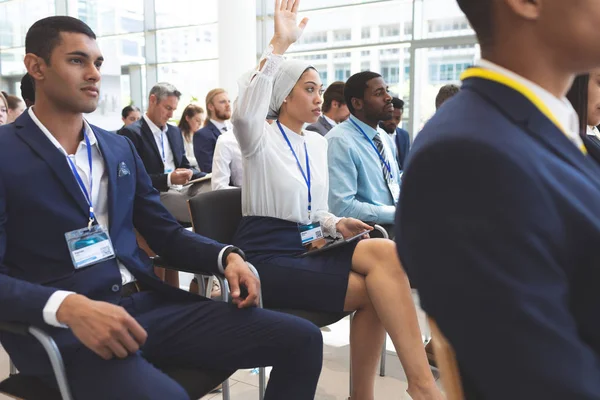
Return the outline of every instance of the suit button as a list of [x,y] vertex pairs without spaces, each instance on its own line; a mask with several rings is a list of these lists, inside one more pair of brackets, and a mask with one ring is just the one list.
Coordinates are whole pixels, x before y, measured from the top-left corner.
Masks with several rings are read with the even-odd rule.
[[112,286],[111,290],[116,293],[120,291],[120,286],[116,284]]

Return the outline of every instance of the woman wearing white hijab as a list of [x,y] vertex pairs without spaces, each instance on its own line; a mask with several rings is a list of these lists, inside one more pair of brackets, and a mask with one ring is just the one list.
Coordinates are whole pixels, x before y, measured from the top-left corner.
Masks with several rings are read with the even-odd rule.
[[[302,129],[304,123],[314,123],[320,115],[322,85],[317,70],[302,61],[284,61],[281,55],[297,40],[307,23],[305,18],[298,26],[296,20],[299,0],[275,0],[275,32],[270,48],[257,69],[241,77],[239,95],[232,120],[244,160],[244,171],[242,211],[244,216],[233,242],[245,251],[247,257],[260,271],[264,304],[270,308],[286,308],[333,312],[356,311],[351,328],[353,387],[352,399],[373,399],[375,373],[386,330],[390,334],[408,378],[408,393],[415,399],[442,399],[427,362],[407,277],[398,260],[394,242],[381,239],[360,240],[310,257],[297,257],[305,251],[303,242],[323,236],[350,238],[372,228],[357,219],[337,217],[328,212],[328,192],[327,142],[320,134]],[[272,125],[267,124],[265,118],[276,120]]]

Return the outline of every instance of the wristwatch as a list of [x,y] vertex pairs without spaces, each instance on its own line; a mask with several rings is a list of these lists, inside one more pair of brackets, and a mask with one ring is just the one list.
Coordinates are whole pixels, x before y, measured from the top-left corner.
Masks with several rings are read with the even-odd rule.
[[224,250],[221,261],[223,268],[223,270],[225,270],[227,266],[227,257],[232,253],[238,254],[244,261],[246,261],[246,257],[244,252],[240,249],[234,246],[229,247]]

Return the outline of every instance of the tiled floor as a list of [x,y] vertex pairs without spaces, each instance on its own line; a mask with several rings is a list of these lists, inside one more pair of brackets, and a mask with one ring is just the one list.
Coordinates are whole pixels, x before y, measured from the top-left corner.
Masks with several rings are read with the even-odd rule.
[[[324,346],[324,363],[315,400],[346,400],[348,396],[349,384],[348,378],[349,364],[349,319],[347,318],[323,330]],[[378,374],[376,378],[375,399],[394,400],[411,399],[405,392],[407,385],[404,373],[393,348],[391,341],[388,339],[387,347],[386,368],[386,376],[381,378]],[[232,400],[258,400],[258,375],[254,374],[248,370],[240,370],[234,374],[230,380]],[[0,346],[0,380],[8,376],[9,369],[7,355]],[[221,393],[202,397],[202,400],[218,400],[222,399]],[[9,400],[9,398],[0,394],[0,400]],[[422,313],[419,320],[423,321]]]

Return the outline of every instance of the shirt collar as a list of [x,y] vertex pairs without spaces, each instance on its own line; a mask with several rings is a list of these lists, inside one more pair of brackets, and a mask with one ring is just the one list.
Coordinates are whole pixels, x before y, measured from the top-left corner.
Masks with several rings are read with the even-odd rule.
[[509,70],[482,58],[477,64],[481,67],[504,75],[512,79],[525,86],[529,89],[546,105],[557,120],[566,131],[570,140],[578,144],[582,143],[579,135],[579,120],[576,111],[566,97],[559,99],[545,89],[533,82]]
[[220,132],[226,132],[222,129],[225,127],[226,127],[228,132],[229,130],[230,132],[231,128],[227,122],[229,121],[221,122],[217,121],[213,119],[210,119],[210,122],[214,124]]
[[146,122],[148,125],[152,133],[155,134],[166,133],[168,129],[167,125],[166,123],[163,129],[159,128],[156,124],[153,123],[147,115],[148,114],[144,114],[143,117]]
[[598,128],[594,126],[589,126],[588,124],[587,129],[587,135],[592,136],[600,137],[598,130]]
[[[301,135],[299,135],[293,131],[282,123],[280,123],[280,124],[284,131],[291,143],[292,142],[303,143],[305,139],[305,134],[303,130]],[[277,121],[274,121],[272,127],[279,133],[281,133],[278,126]]]
[[322,115],[328,123],[332,126],[336,126],[337,124],[337,122],[336,122],[327,116],[327,115],[324,114]]
[[354,121],[371,140],[379,133],[381,137],[381,132],[380,132],[378,127],[378,129],[373,129],[372,127],[361,121],[353,115],[350,115],[348,122],[353,129],[353,130],[357,131],[356,126],[351,122]]
[[[64,154],[68,154],[67,153],[62,146],[58,141],[51,133],[41,122],[37,117],[34,112],[34,106],[30,106],[27,111],[29,115],[33,121],[37,126],[45,135],[57,149],[61,150]],[[84,128],[88,137],[91,146],[97,146],[97,140],[93,131],[87,121],[83,119]],[[85,144],[85,140],[81,142]]]

